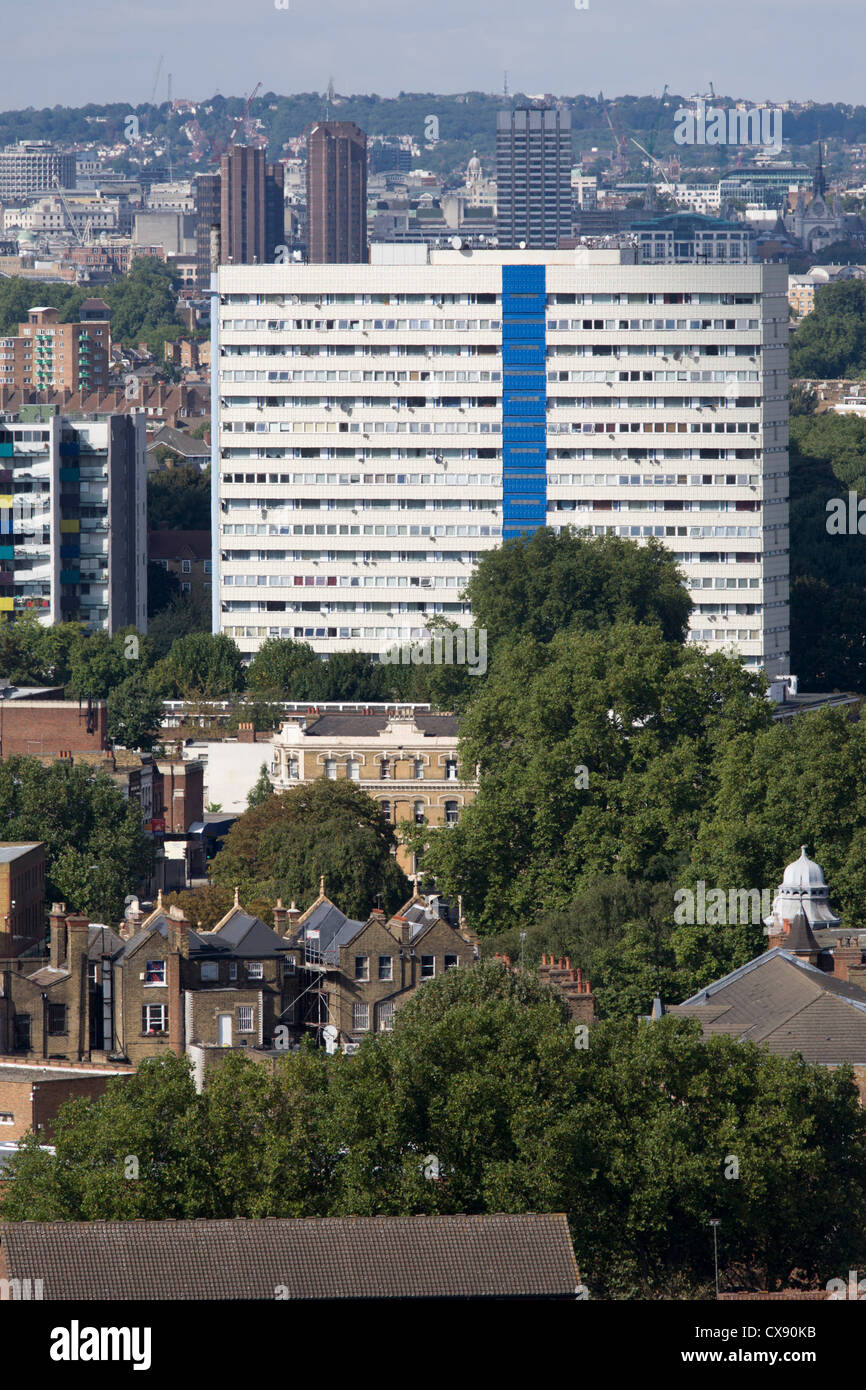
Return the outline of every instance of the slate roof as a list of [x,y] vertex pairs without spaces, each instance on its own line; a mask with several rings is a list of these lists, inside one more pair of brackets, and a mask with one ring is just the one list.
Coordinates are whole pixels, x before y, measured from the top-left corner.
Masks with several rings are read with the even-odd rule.
[[[203,931],[189,930],[189,959],[238,957],[245,959],[268,959],[283,953],[288,949],[288,943],[259,918],[252,916],[237,908],[226,917],[218,931]],[[147,927],[137,933],[125,943],[120,943],[126,956],[131,955],[139,944],[155,931],[168,940],[167,913],[160,912],[150,919]]]
[[[385,714],[366,715],[351,713],[328,713],[318,717],[315,722],[308,725],[305,731],[306,736],[325,737],[348,736],[374,736],[384,731],[389,721]],[[459,733],[459,717],[447,714],[417,714],[414,719],[417,727],[426,737],[447,736],[456,738]]]
[[323,951],[346,944],[364,927],[364,922],[349,918],[327,899],[323,899],[312,906],[301,925],[300,936],[307,938],[310,930],[319,930],[318,950]]
[[781,948],[774,948],[678,1005],[667,1007],[667,1013],[698,1018],[705,1037],[721,1033],[767,1045],[771,1051],[787,1057],[798,1051],[807,1062],[831,1065],[845,1062],[866,1064],[866,991],[856,985],[837,979]]
[[566,1218],[563,1214],[346,1218],[50,1222],[0,1224],[0,1237],[9,1279],[42,1278],[45,1299],[78,1301],[230,1299],[274,1299],[278,1287],[291,1299],[459,1297],[574,1297],[579,1280]]
[[235,953],[246,958],[269,958],[288,949],[287,943],[282,937],[259,918],[250,915],[239,908],[233,910],[217,929],[212,932],[200,934],[213,944],[230,946]]
[[11,863],[20,857],[39,847],[42,842],[7,842],[0,845],[0,864]]

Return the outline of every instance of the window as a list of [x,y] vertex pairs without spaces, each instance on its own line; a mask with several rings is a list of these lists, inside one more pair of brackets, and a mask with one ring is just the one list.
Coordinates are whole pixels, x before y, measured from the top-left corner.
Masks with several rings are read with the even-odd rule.
[[263,963],[251,961],[247,963],[247,977],[250,979],[263,979]]
[[393,978],[393,957],[389,955],[387,956],[379,956],[378,961],[378,979],[381,981],[391,981]]
[[65,1004],[48,1004],[47,1031],[50,1036],[64,1035],[67,1030],[67,1009]]
[[181,561],[181,572],[184,574],[191,574],[191,564],[190,560],[185,559]]
[[283,966],[283,971],[284,977],[294,976],[296,972],[296,963],[293,956],[288,956],[284,959]]
[[158,1034],[166,1032],[168,1027],[168,1009],[166,1004],[150,1004],[142,1007],[142,1035]]
[[237,1010],[238,1024],[238,1031],[241,1033],[249,1033],[253,1032],[253,1006],[239,1006]]
[[429,955],[421,955],[421,979],[432,978],[435,976],[435,956]]
[[0,1112],[0,1124],[10,1124],[14,1123],[14,1113],[10,1112]]
[[145,968],[145,985],[165,985],[166,981],[166,960],[158,960],[156,961],[147,961]]
[[337,766],[336,759],[332,758],[326,758],[324,762],[324,774],[327,779],[332,780],[336,780],[337,776]]
[[395,1008],[395,1003],[390,999],[379,1004],[378,1009],[378,1021],[379,1031],[391,1031],[393,1027]]
[[26,1014],[16,1014],[14,1021],[14,1041],[13,1046],[16,1051],[29,1051],[31,1039],[31,1016]]
[[446,780],[458,780],[458,765],[456,759],[448,758],[445,762],[445,776]]
[[423,758],[416,758],[414,761],[414,768],[413,775],[416,780],[423,780],[425,773],[425,767]]
[[391,779],[391,759],[382,757],[380,764],[380,779]]
[[459,957],[455,954],[445,954],[444,959],[444,965],[445,971],[459,967]]
[[459,807],[456,801],[450,800],[445,802],[445,821],[446,825],[457,825],[459,818]]
[[369,1005],[365,1003],[353,1003],[353,1032],[369,1031]]
[[360,780],[360,760],[351,758],[347,760],[346,768],[347,778],[356,782]]
[[391,817],[391,805],[390,801],[382,801],[380,804],[381,812],[384,818],[390,821]]
[[238,977],[238,966],[236,961],[230,961],[228,967],[228,979],[231,981],[236,981]]
[[202,962],[200,968],[200,975],[203,982],[207,981],[212,982],[218,981],[219,975],[218,964],[215,962]]
[[354,965],[354,977],[356,981],[365,982],[369,980],[369,957],[365,955],[363,956],[355,956]]
[[299,763],[297,758],[289,758],[287,764],[287,775],[290,780],[299,780]]

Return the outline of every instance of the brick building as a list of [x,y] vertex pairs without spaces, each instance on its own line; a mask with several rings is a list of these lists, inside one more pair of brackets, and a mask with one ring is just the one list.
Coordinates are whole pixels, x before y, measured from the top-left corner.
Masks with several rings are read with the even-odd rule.
[[448,920],[441,902],[416,895],[390,919],[380,910],[372,910],[366,922],[347,918],[325,894],[323,880],[319,897],[303,915],[278,903],[274,918],[285,916],[296,966],[295,989],[283,1020],[299,1034],[307,1031],[327,1040],[325,1029],[332,1028],[332,1044],[352,1047],[369,1031],[391,1031],[396,1009],[423,983],[453,969],[471,964],[478,956],[478,939],[464,927]]
[[45,929],[44,909],[45,889],[45,845],[41,842],[0,842],[0,958],[15,956],[35,944],[42,945]]
[[[407,822],[433,826],[457,824],[464,808],[474,799],[478,785],[474,776],[461,780],[458,765],[459,720],[455,715],[419,713],[408,707],[397,707],[388,714],[328,713],[313,718],[301,717],[284,722],[272,741],[271,783],[278,792],[319,777],[352,780],[378,802],[384,818],[394,825]],[[412,872],[411,856],[402,846],[397,856],[401,866]]]
[[212,567],[211,531],[158,530],[150,532],[148,538],[148,558],[150,562],[159,564],[167,571],[175,575],[183,593],[210,596]]
[[144,917],[134,902],[119,932],[55,904],[50,915],[50,949],[47,957],[34,954],[0,961],[0,1056],[10,1055],[20,1062],[139,1061],[168,1051],[191,1057],[204,1068],[203,1054],[214,1048],[249,1048],[264,1056],[275,1044],[276,1030],[283,1024],[296,1043],[307,1033],[332,1048],[357,1044],[367,1031],[390,1031],[396,1010],[423,982],[472,963],[478,952],[477,937],[448,920],[451,911],[441,902],[416,895],[392,918],[375,909],[365,922],[349,919],[325,896],[324,888],[306,913],[276,904],[273,928],[244,911],[238,899],[211,932],[194,928],[177,907],[164,908],[161,893],[153,910]]
[[104,1094],[109,1079],[131,1075],[133,1068],[116,1066],[112,1067],[81,1064],[74,1066],[53,1065],[47,1066],[24,1065],[17,1061],[0,1059],[0,1141],[11,1142],[23,1139],[28,1130],[43,1130],[43,1137],[50,1141],[53,1136],[53,1123],[61,1106],[70,1100],[81,1098],[96,1099]]
[[108,749],[106,701],[73,701],[45,698],[16,698],[14,688],[9,694],[0,693],[0,760],[19,754],[56,758],[62,754],[72,756],[83,753],[98,753]]
[[[25,390],[68,390],[82,392],[107,390],[110,352],[110,330],[107,305],[103,319],[89,317],[79,322],[61,323],[58,309],[50,306],[30,308],[27,321],[19,324],[17,335],[0,339],[0,385]],[[103,301],[89,300],[95,306]]]
[[137,377],[124,387],[72,390],[68,388],[17,388],[0,382],[0,411],[18,411],[22,406],[43,405],[55,406],[66,415],[93,415],[143,413],[147,419],[175,426],[189,419],[210,419],[210,391],[208,386],[198,383],[167,384]]

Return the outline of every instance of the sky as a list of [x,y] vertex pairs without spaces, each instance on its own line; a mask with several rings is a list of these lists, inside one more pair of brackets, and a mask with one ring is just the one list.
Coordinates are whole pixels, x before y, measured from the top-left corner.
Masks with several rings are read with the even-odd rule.
[[324,91],[331,75],[340,94],[419,92],[502,91],[505,70],[511,90],[530,94],[659,95],[666,81],[674,93],[706,92],[711,81],[717,93],[756,101],[800,100],[866,102],[862,55],[866,36],[866,7],[861,0],[834,0],[818,5],[801,0],[582,0],[523,0],[287,0],[231,0],[0,0],[0,65],[3,109],[127,101],[134,105],[151,100],[160,56],[165,54],[156,99],[166,98],[166,73],[172,72],[174,96],[190,99],[248,94],[259,80],[264,92]]

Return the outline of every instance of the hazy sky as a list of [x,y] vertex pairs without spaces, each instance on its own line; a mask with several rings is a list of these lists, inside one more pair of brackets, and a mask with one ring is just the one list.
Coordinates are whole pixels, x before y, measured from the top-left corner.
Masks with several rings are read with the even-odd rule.
[[866,102],[863,57],[866,21],[864,0],[833,0],[820,4],[791,0],[590,0],[588,9],[576,10],[574,0],[291,0],[288,10],[277,9],[274,0],[25,0],[0,0],[1,108],[150,100],[160,53],[165,55],[157,98],[166,99],[165,73],[172,71],[174,96],[198,99],[214,94],[243,95],[261,79],[263,92],[323,91],[331,74],[340,93],[502,91],[503,71],[508,70],[510,89],[534,93],[659,94],[665,82],[680,94],[705,90],[711,80],[717,92],[757,100],[809,99]]

